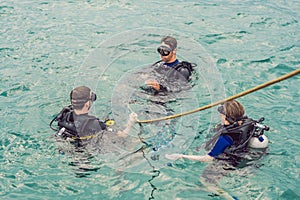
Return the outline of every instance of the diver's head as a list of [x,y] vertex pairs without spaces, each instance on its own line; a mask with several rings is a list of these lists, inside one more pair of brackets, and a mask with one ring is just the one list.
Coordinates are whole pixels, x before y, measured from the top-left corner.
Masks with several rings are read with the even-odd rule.
[[80,86],[73,89],[70,94],[70,100],[72,105],[75,110],[82,110],[84,109],[88,111],[90,108],[92,104],[96,99],[97,98],[96,94],[91,91],[91,89],[85,86]]
[[174,62],[176,59],[177,41],[174,37],[168,36],[165,37],[161,39],[161,44],[157,49],[158,53],[160,53],[161,57],[161,58],[164,62],[169,63]]
[[[235,122],[239,121],[244,117],[245,111],[243,105],[238,102],[239,101],[233,100],[229,100],[231,101],[228,101],[218,107],[218,111],[221,115],[222,119],[222,123],[226,125],[231,124],[232,124]],[[227,120],[227,124],[226,122]]]

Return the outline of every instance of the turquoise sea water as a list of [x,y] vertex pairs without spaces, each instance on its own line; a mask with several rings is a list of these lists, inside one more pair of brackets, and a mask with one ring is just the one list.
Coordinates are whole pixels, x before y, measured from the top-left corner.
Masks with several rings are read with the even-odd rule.
[[[119,168],[114,157],[109,154],[90,157],[88,153],[70,151],[62,155],[58,150],[63,144],[59,143],[52,137],[53,133],[48,125],[52,118],[64,106],[69,104],[69,93],[74,86],[84,84],[90,86],[98,95],[98,99],[93,108],[93,112],[100,117],[111,113],[119,127],[123,125],[131,109],[139,113],[140,106],[128,107],[128,99],[136,89],[128,87],[135,80],[131,74],[159,59],[156,50],[161,37],[168,34],[173,35],[178,39],[178,57],[198,64],[199,77],[194,82],[194,86],[189,92],[177,95],[171,105],[177,113],[193,109],[238,93],[294,70],[300,67],[299,15],[300,5],[299,1],[180,1],[134,1],[122,0],[100,1],[32,1],[28,0],[12,1],[0,1],[0,57],[1,61],[0,72],[0,110],[1,114],[0,129],[0,199],[7,199],[223,199],[205,189],[199,180],[200,175],[209,164],[179,160],[168,166],[165,159],[148,162],[142,155],[126,168]],[[256,169],[237,171],[219,181],[222,189],[239,199],[300,199],[299,187],[300,145],[299,127],[300,123],[299,75],[290,79],[238,99],[246,106],[247,115],[254,118],[265,117],[265,121],[272,129],[266,133],[270,141],[269,153],[257,165]],[[219,121],[214,108],[178,119],[176,129],[181,135],[174,140],[175,147],[162,149],[160,154],[170,153],[205,154],[203,149],[195,150],[207,140],[209,127]],[[156,134],[156,125],[146,124],[146,129],[152,134]],[[134,138],[141,128],[136,125],[130,134]],[[130,145],[120,149],[126,153],[132,150]]]

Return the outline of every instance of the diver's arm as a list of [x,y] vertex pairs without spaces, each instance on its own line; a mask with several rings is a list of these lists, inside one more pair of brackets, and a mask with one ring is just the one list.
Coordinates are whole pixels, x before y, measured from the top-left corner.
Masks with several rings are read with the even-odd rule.
[[183,158],[195,161],[205,162],[209,162],[219,155],[224,152],[225,149],[229,146],[233,144],[233,141],[227,136],[223,135],[219,137],[214,147],[213,148],[207,155],[203,156],[190,155],[176,154],[166,155],[165,154],[166,158],[173,160],[181,158]]
[[207,154],[212,157],[217,157],[224,152],[225,149],[230,146],[233,145],[233,141],[229,136],[225,135],[221,135],[218,139],[216,143],[209,153]]
[[195,161],[205,162],[209,162],[213,160],[215,158],[209,155],[202,156],[190,155],[182,155],[182,159],[183,158]]
[[209,155],[202,156],[192,155],[176,154],[166,154],[165,156],[167,159],[174,160],[182,158],[194,161],[207,162],[209,162],[213,160],[215,158]]
[[137,119],[137,114],[133,112],[133,114],[132,112],[129,116],[129,119],[126,126],[124,130],[120,131],[117,132],[118,136],[121,137],[127,137],[130,130],[132,126],[133,126]]

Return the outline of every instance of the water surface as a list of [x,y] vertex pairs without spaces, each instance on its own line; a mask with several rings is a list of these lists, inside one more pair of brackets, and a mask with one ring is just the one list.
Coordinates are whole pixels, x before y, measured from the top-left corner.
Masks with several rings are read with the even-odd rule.
[[[59,144],[52,138],[53,133],[48,126],[51,119],[64,106],[69,104],[68,94],[74,86],[84,83],[92,87],[99,97],[92,110],[100,117],[110,114],[115,117],[120,126],[125,122],[130,111],[126,104],[112,104],[118,96],[120,87],[130,80],[130,75],[144,66],[151,64],[159,59],[156,50],[161,37],[168,34],[173,35],[178,39],[178,58],[198,63],[199,76],[193,88],[187,92],[186,98],[177,95],[179,103],[171,104],[178,112],[189,110],[235,94],[299,68],[300,59],[299,40],[299,13],[300,3],[296,1],[180,1],[135,1],[124,0],[102,1],[4,1],[0,3],[1,30],[0,35],[0,81],[0,109],[2,117],[0,124],[1,177],[0,193],[1,199],[175,199],[222,199],[205,190],[198,178],[208,164],[180,160],[173,163],[172,167],[164,165],[166,161],[149,163],[142,157],[136,161],[138,165],[122,172],[111,162],[109,154],[92,157],[88,153],[72,152],[62,154],[58,152]],[[242,199],[298,199],[300,195],[297,189],[299,182],[299,159],[300,141],[298,130],[300,122],[299,105],[299,77],[295,77],[238,99],[246,106],[247,115],[256,119],[263,116],[271,129],[267,134],[270,141],[269,154],[258,163],[260,167],[252,171],[240,171],[222,179],[220,186],[232,195]],[[195,150],[207,140],[209,128],[218,121],[214,108],[178,119],[177,126],[178,132],[184,134],[175,141],[177,148],[166,149],[167,152],[195,154],[206,152],[202,149]],[[140,126],[136,126],[131,135],[137,134]],[[130,94],[124,93],[124,103]],[[135,88],[129,88],[126,92],[133,92]],[[151,130],[151,124],[146,127]]]

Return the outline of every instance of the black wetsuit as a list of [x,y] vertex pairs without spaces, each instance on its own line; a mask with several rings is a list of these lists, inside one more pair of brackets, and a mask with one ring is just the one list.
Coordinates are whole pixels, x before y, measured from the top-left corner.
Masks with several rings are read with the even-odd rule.
[[173,78],[175,79],[190,80],[191,72],[193,71],[193,67],[196,65],[185,61],[180,62],[180,61],[176,59],[174,62],[170,63],[157,63],[155,66],[155,71],[156,71],[161,74],[163,74],[168,78],[172,79]]
[[106,125],[104,123],[94,116],[87,114],[75,115],[77,114],[73,113],[74,121],[75,126],[79,137],[84,137],[97,134],[98,133],[101,131],[106,129]]
[[[177,85],[181,83],[186,83],[191,80],[191,77],[193,69],[196,65],[185,61],[180,62],[177,58],[175,61],[171,63],[167,63],[159,62],[155,64],[154,65],[154,70],[160,78],[159,83],[160,81],[160,90],[157,92],[162,92],[171,91],[172,89],[172,85],[177,88],[178,86]],[[177,84],[174,85],[174,83],[177,83]],[[173,84],[169,84],[172,83],[173,83]]]
[[106,127],[105,123],[101,121],[97,118],[94,116],[87,114],[83,114],[79,115],[75,114],[71,106],[67,106],[69,107],[65,107],[55,119],[58,123],[59,124],[57,124],[59,128],[58,135],[63,137],[64,138],[71,138],[78,142],[78,145],[82,144],[81,141],[85,141],[90,139],[97,135],[96,134],[101,132],[101,131],[106,129]]

